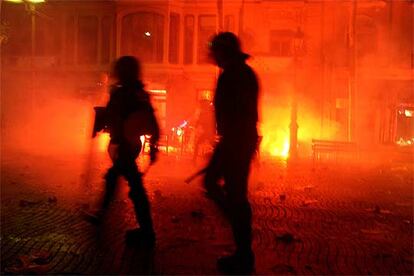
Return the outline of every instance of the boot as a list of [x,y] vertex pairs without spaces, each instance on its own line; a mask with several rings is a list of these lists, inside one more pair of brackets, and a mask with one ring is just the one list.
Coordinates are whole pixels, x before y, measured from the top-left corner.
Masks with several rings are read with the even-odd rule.
[[155,233],[152,231],[144,231],[140,228],[136,228],[136,229],[127,230],[125,237],[125,242],[126,240],[127,245],[134,246],[140,246],[144,247],[151,248],[155,247],[156,241]]
[[85,211],[82,211],[84,218],[86,221],[96,226],[100,225],[103,221],[104,214],[105,212],[101,210],[99,211],[93,212],[93,213]]
[[217,266],[219,271],[226,274],[231,274],[231,275],[235,274],[240,275],[249,275],[253,273],[255,264],[255,258],[254,254],[251,250],[246,252],[237,252],[232,255],[222,257],[217,260]]

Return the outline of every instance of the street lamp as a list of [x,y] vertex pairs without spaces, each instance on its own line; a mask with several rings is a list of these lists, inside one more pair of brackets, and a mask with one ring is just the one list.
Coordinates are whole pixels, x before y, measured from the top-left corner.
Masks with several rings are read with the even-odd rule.
[[294,59],[294,91],[292,96],[291,113],[290,132],[289,155],[289,159],[294,161],[297,157],[298,138],[297,137],[298,129],[299,127],[297,121],[297,108],[298,104],[297,93],[298,87],[297,76],[297,72],[299,60],[299,57],[304,54],[304,34],[299,26],[294,35],[292,43],[292,48]]
[[14,3],[21,4],[21,3],[25,4],[26,11],[30,12],[31,18],[31,56],[30,60],[31,78],[31,101],[32,109],[34,109],[34,78],[35,80],[34,73],[34,58],[36,50],[36,14],[38,13],[36,10],[36,4],[43,3],[46,1],[44,0],[6,0],[4,1]]
[[36,20],[35,22],[37,12],[36,9],[36,4],[43,3],[46,1],[44,0],[4,0],[7,2],[15,3],[19,4],[23,3],[26,7],[26,11],[30,12],[31,18],[31,62],[32,72],[33,70],[33,63],[35,52],[35,46],[36,42],[35,38],[36,24]]

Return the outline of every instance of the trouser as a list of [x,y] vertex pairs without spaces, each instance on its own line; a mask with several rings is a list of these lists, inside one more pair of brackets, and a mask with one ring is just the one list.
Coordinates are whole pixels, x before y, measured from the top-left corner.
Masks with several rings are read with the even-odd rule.
[[202,144],[207,142],[211,144],[214,139],[215,138],[211,136],[213,135],[208,135],[207,133],[203,133],[200,135],[196,135],[194,145],[193,161],[195,162],[197,160],[200,148],[200,147]]
[[129,197],[132,200],[137,221],[144,232],[150,233],[154,233],[150,209],[150,205],[146,191],[143,185],[142,175],[139,171],[135,161],[139,154],[141,148],[141,144],[131,146],[126,143],[124,144],[121,143],[118,148],[118,156],[113,161],[113,165],[107,172],[105,176],[105,181],[106,187],[102,205],[102,209],[105,211],[108,207],[114,196],[119,176],[124,176],[130,186]]
[[[238,252],[242,253],[251,251],[252,237],[252,213],[250,204],[248,200],[248,179],[251,161],[254,155],[257,143],[254,138],[249,141],[240,142],[238,141],[223,141],[219,142],[214,151],[205,175],[204,184],[207,191],[221,208],[231,225],[234,238]],[[220,187],[217,180],[224,178],[224,186]]]

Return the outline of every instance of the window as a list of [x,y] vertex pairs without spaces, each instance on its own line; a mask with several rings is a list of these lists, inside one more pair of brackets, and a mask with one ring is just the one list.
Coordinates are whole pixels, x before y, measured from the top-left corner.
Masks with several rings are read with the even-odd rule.
[[178,63],[179,55],[179,29],[180,19],[179,15],[175,13],[171,13],[170,16],[169,40],[169,62],[173,64],[177,64]]
[[122,55],[130,55],[137,56],[142,62],[157,63],[162,63],[164,52],[164,16],[155,13],[145,12],[139,12],[125,16],[122,21],[121,40],[121,51]]
[[65,40],[65,50],[66,48],[65,55],[66,63],[69,64],[73,64],[75,59],[75,49],[74,45],[75,37],[75,20],[74,16],[71,16],[66,19],[66,30],[65,35],[66,33]]
[[277,56],[282,56],[280,57],[287,56],[291,56],[291,41],[287,40],[281,40],[277,41],[273,41],[271,45],[271,51],[272,55]]
[[378,39],[377,32],[377,28],[375,23],[373,19],[367,16],[361,15],[357,17],[356,35],[357,43],[356,42],[357,49],[357,53],[359,57],[363,57],[368,54],[375,54],[377,50]]
[[98,48],[98,21],[97,17],[93,16],[80,16],[78,23],[78,64],[96,64],[98,56],[97,52]]
[[40,56],[55,56],[59,54],[60,48],[60,31],[51,19],[39,17],[36,21],[36,26],[35,30],[36,38],[35,36],[36,46],[36,50],[35,55]]
[[193,56],[194,50],[193,52],[194,42],[194,16],[190,15],[186,15],[185,17],[184,28],[184,64],[192,64],[193,62]]
[[101,47],[100,60],[101,64],[108,64],[110,61],[110,47],[111,41],[112,25],[112,21],[111,17],[107,16],[106,16],[102,18],[101,23]]
[[209,41],[215,33],[216,31],[216,16],[212,15],[201,15],[203,16],[199,16],[199,22],[198,45],[198,58],[197,63],[202,64],[208,63],[208,43]]
[[274,56],[283,57],[288,57],[293,55],[293,53],[292,44],[295,33],[295,31],[289,30],[273,30],[270,34],[270,54]]
[[226,15],[225,18],[224,26],[224,30],[227,31],[234,32],[235,30],[235,23],[234,16],[232,15]]

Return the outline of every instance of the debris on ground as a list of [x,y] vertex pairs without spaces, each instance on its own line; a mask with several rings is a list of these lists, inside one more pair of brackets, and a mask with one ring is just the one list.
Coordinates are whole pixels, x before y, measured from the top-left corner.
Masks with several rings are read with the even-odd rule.
[[377,205],[373,208],[364,209],[368,212],[372,212],[376,214],[391,214],[393,213],[389,210],[385,209],[383,209]]
[[30,257],[31,259],[35,264],[42,265],[50,263],[51,259],[51,255],[50,252],[46,251],[35,251],[30,254]]
[[183,237],[177,237],[177,238],[171,241],[167,247],[168,250],[171,250],[175,249],[189,246],[193,246],[193,244],[199,242],[199,239],[195,238]]
[[41,203],[42,202],[41,200],[39,201],[22,200],[21,201],[20,199],[19,206],[21,207],[25,207],[34,206]]
[[394,204],[397,206],[402,207],[410,207],[414,204],[411,202],[398,202]]
[[306,265],[303,267],[307,270],[312,270],[312,266],[307,264],[308,265]]
[[294,267],[290,265],[282,264],[276,264],[278,265],[274,265],[271,269],[275,274],[297,274],[297,273]]
[[306,207],[310,205],[318,202],[318,200],[314,200],[310,199],[312,200],[304,200],[302,204],[303,207]]
[[306,186],[303,188],[306,193],[307,191],[307,193],[312,191],[314,188],[314,186],[309,185],[307,186]]
[[15,263],[5,268],[5,273],[19,274],[28,275],[26,274],[44,275],[48,272],[49,268],[48,264],[50,263],[51,259],[51,254],[46,251],[40,251],[36,252],[33,252],[28,255],[23,255],[18,257],[15,261]]
[[100,213],[94,212],[89,212],[85,210],[80,210],[81,213],[83,217],[83,219],[90,223],[94,225],[98,225],[102,223],[102,217],[98,214]]
[[171,218],[171,222],[174,223],[179,223],[180,221],[180,219],[176,216],[172,216]]
[[204,212],[201,210],[195,210],[191,212],[191,217],[197,219],[203,219],[205,216]]
[[392,256],[392,254],[390,253],[384,252],[382,253],[378,253],[373,255],[374,258],[377,259],[383,259],[381,260],[385,259],[393,257]]
[[300,240],[295,238],[293,234],[286,232],[286,233],[279,235],[276,238],[277,241],[280,242],[287,244],[290,244],[296,241],[300,241]]
[[52,204],[56,204],[57,202],[57,197],[55,196],[52,196],[48,197],[48,203]]
[[286,194],[280,194],[279,197],[280,201],[285,201],[286,199]]
[[90,208],[90,204],[88,203],[80,203],[78,208],[81,210],[89,210]]

